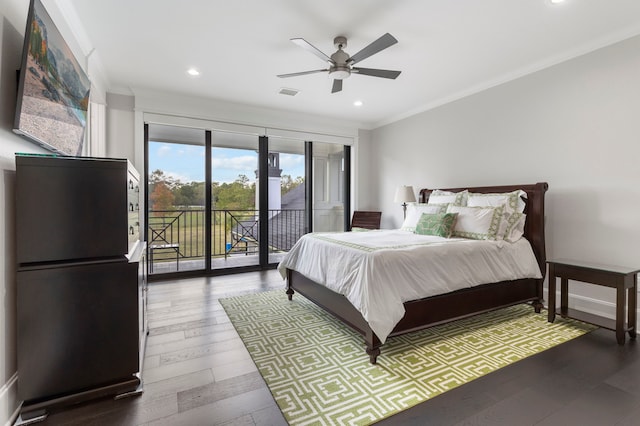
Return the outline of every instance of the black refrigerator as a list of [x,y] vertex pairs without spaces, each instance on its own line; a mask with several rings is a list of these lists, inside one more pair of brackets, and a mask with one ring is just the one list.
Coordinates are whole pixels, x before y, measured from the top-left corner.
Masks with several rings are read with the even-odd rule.
[[18,395],[24,402],[21,413],[22,420],[44,415],[50,406],[69,404],[96,397],[140,392],[140,375],[146,325],[144,319],[145,247],[139,240],[139,215],[140,195],[138,174],[127,160],[83,157],[64,157],[41,155],[16,155],[17,318],[18,362]]

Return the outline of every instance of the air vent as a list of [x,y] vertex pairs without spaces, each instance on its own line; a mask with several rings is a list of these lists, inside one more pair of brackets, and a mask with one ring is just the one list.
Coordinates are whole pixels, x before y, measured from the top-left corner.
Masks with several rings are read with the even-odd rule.
[[281,88],[279,92],[277,93],[284,95],[292,96],[296,96],[299,92],[299,90],[295,89],[285,88]]

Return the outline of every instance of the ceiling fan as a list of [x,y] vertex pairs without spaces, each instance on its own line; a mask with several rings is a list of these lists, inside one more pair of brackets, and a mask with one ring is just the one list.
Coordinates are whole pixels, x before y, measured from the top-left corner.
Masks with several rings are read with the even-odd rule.
[[342,36],[335,37],[334,44],[338,50],[329,57],[314,46],[302,38],[295,38],[291,39],[292,42],[315,55],[324,61],[329,62],[329,68],[278,75],[278,77],[283,78],[291,77],[324,72],[328,72],[330,77],[334,79],[331,93],[341,92],[342,88],[342,81],[347,78],[353,73],[383,78],[394,79],[400,75],[401,71],[397,71],[378,69],[355,67],[353,65],[397,43],[397,39],[388,33],[382,36],[352,56],[351,56],[343,50],[347,45],[347,38]]

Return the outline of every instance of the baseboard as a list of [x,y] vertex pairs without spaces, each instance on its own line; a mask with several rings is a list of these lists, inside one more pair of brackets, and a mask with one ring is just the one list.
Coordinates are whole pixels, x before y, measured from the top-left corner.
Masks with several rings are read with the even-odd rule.
[[8,380],[9,381],[0,388],[0,424],[4,424],[5,426],[9,426],[13,425],[19,414],[20,406],[17,395],[17,384],[18,374],[17,372]]

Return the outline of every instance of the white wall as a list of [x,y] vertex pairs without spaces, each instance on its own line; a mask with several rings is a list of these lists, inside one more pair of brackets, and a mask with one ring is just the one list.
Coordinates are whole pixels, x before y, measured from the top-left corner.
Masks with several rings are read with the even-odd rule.
[[[402,208],[393,203],[394,190],[399,184],[413,185],[416,190],[423,187],[433,188],[547,182],[546,215],[547,258],[568,258],[640,268],[640,251],[636,246],[640,231],[640,118],[640,37],[636,37],[536,73],[383,127],[373,130],[371,187],[370,193],[383,211],[383,228],[397,228],[402,222]],[[574,295],[570,304],[592,311],[613,315],[614,290],[572,284],[569,289]]]
[[143,173],[143,158],[136,162],[134,139],[135,139],[134,122],[134,98],[131,96],[126,96],[107,93],[107,143],[106,156],[114,158],[127,158],[134,164],[139,172]]
[[372,132],[369,130],[360,129],[358,133],[358,142],[357,146],[352,152],[352,173],[353,179],[352,186],[357,189],[352,195],[352,202],[353,210],[376,210],[376,202],[372,194],[377,193],[377,189],[369,184],[370,180],[370,174],[375,172],[371,168],[372,139]]

